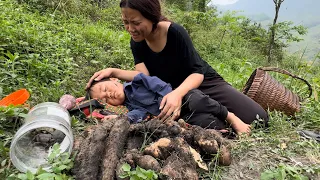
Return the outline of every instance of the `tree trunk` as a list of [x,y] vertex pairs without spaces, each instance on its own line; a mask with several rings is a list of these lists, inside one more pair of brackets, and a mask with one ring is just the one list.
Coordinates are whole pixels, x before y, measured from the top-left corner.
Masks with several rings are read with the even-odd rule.
[[218,48],[219,49],[220,49],[222,42],[226,33],[226,30],[224,30],[223,35],[220,40],[220,42]]
[[280,9],[281,3],[285,0],[273,0],[273,1],[275,5],[275,15],[273,23],[270,29],[271,30],[270,37],[268,52],[268,63],[271,63],[272,59],[272,51],[275,39],[276,28],[275,26],[277,22],[278,16],[278,14]]
[[201,12],[205,12],[206,10],[206,0],[199,0],[198,10]]

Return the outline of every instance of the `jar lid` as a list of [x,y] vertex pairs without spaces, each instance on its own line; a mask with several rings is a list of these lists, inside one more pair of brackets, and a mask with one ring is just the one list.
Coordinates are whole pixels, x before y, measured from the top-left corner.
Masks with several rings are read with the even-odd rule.
[[20,105],[25,103],[30,96],[29,92],[25,89],[22,89],[18,90],[10,94],[1,100],[0,101],[0,106],[16,105]]

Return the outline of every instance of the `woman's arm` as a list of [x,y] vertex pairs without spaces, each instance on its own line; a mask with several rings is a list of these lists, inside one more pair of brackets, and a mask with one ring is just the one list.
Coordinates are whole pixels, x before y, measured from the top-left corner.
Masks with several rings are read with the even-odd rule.
[[149,76],[150,75],[148,70],[144,63],[143,62],[135,65],[135,70],[145,74],[145,75]]
[[182,97],[184,96],[192,89],[198,88],[203,81],[205,75],[197,73],[192,73],[194,74],[191,74],[185,79],[181,85],[174,90],[175,91]]
[[143,74],[149,75],[149,73],[144,63],[140,63],[135,66],[135,70],[124,70],[116,68],[108,68],[97,72],[92,76],[87,84],[86,89],[90,87],[93,81],[93,80],[98,81],[104,78],[112,77],[117,78],[121,80],[128,81],[132,81],[135,76],[140,73],[145,73]]
[[134,70],[124,70],[116,68],[109,68],[111,71],[111,73],[109,77],[112,77],[117,78],[124,81],[132,81],[134,77],[135,76],[141,72]]
[[132,81],[136,75],[140,73],[144,73],[144,74],[149,76],[149,73],[144,63],[140,63],[135,65],[135,70],[124,70],[115,68],[111,68],[112,70],[111,77],[115,77],[121,80],[128,81]]
[[115,68],[107,68],[102,70],[101,70],[97,72],[91,77],[86,86],[86,89],[90,88],[93,81],[98,81],[104,78],[107,78],[112,77],[120,79],[120,80],[129,81],[133,80],[134,76],[141,72],[129,70],[123,70]]
[[167,120],[169,117],[173,120],[177,119],[180,115],[182,103],[182,98],[187,94],[189,90],[196,88],[198,88],[202,82],[204,78],[204,74],[194,73],[188,76],[183,82],[180,86],[170,93],[165,96],[161,102],[160,105],[161,112],[158,117],[163,120]]

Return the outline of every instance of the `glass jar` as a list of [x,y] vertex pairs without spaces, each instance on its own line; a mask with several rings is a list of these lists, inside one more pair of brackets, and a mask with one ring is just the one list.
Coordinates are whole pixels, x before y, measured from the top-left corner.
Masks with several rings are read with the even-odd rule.
[[47,162],[47,159],[51,152],[52,145],[59,142],[60,146],[60,153],[67,152],[71,153],[73,145],[73,136],[71,126],[71,119],[69,114],[67,110],[59,104],[54,102],[46,102],[37,105],[30,110],[25,119],[24,125],[20,127],[13,138],[10,148],[10,157],[13,164],[17,169],[23,172],[31,171],[31,172],[35,173],[40,166],[45,170],[50,171],[50,166]]

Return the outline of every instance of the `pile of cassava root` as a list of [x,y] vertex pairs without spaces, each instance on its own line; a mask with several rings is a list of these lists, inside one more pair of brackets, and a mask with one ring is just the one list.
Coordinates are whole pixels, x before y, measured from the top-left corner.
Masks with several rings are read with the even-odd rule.
[[118,177],[123,173],[122,166],[126,162],[133,168],[138,166],[147,170],[150,169],[158,173],[160,179],[186,179],[191,180],[198,179],[197,169],[208,170],[207,164],[200,158],[207,156],[213,158],[218,154],[217,160],[219,165],[230,165],[231,159],[229,148],[224,138],[217,131],[206,129],[196,126],[186,126],[183,120],[163,122],[156,119],[136,124],[130,125],[126,117],[119,117],[119,118],[107,121],[91,127],[86,130],[84,137],[77,138],[74,148],[78,153],[75,160],[75,164],[73,171],[76,179],[87,180],[105,180],[122,179]]

